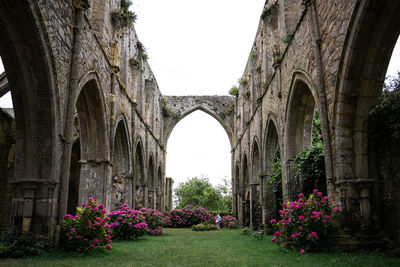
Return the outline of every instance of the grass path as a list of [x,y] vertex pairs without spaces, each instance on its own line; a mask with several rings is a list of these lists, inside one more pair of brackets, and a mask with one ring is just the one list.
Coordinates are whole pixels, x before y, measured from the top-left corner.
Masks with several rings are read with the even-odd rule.
[[364,255],[357,253],[317,253],[302,255],[296,252],[288,252],[271,244],[269,236],[264,240],[258,241],[250,236],[242,235],[239,230],[223,230],[212,232],[194,232],[189,229],[165,229],[166,234],[162,236],[147,237],[138,241],[119,241],[113,243],[113,250],[109,253],[96,253],[89,255],[84,255],[55,252],[28,259],[12,259],[0,260],[0,266],[37,266],[41,267],[50,266],[116,266],[120,267],[131,266],[321,266],[325,267],[330,266],[400,266],[400,259],[373,255]]

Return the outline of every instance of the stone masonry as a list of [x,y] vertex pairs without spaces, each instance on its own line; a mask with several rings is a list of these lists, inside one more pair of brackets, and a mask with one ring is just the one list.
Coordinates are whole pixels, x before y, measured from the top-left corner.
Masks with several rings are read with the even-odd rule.
[[[397,146],[385,143],[392,148],[384,150],[371,149],[367,136],[367,116],[380,94],[390,56],[400,31],[400,2],[387,0],[347,0],[333,1],[311,0],[266,0],[246,67],[241,79],[238,96],[162,96],[146,59],[145,51],[129,21],[129,13],[121,9],[121,0],[87,0],[55,1],[43,0],[7,1],[0,1],[0,52],[6,71],[7,86],[3,75],[1,88],[11,88],[15,114],[15,156],[14,171],[8,181],[2,176],[2,183],[12,185],[12,197],[1,199],[10,211],[10,226],[32,231],[37,237],[56,237],[62,215],[91,196],[103,202],[109,210],[125,202],[134,207],[151,207],[164,210],[172,207],[172,180],[165,178],[165,149],[170,133],[181,119],[196,110],[204,111],[216,119],[226,131],[232,145],[232,168],[233,210],[244,226],[263,227],[273,217],[278,206],[276,195],[264,185],[271,171],[270,160],[279,148],[282,161],[283,201],[293,200],[299,192],[293,165],[294,156],[311,145],[311,126],[315,108],[320,114],[324,150],[328,194],[341,211],[341,227],[347,239],[364,246],[376,245],[380,239],[400,244],[400,222],[391,216],[391,211],[400,209],[400,196],[396,187],[400,180],[395,161],[399,156]],[[382,161],[375,151],[381,151],[391,162]],[[3,154],[10,147],[5,144]]]

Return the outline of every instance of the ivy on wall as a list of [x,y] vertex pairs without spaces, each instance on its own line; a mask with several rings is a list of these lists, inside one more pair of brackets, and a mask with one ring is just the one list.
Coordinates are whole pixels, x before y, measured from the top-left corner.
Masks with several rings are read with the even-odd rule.
[[374,108],[370,111],[368,119],[368,134],[370,139],[374,139],[379,142],[380,138],[386,139],[389,137],[398,140],[400,139],[400,73],[399,71],[397,77],[390,77],[386,80],[385,85],[378,103]]

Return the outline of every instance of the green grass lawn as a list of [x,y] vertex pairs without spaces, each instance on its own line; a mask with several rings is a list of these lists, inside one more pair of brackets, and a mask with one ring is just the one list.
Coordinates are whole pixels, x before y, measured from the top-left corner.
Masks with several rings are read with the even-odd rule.
[[400,266],[400,259],[375,255],[365,255],[357,253],[316,253],[301,255],[297,252],[289,252],[270,243],[271,236],[259,241],[248,235],[242,235],[239,230],[224,230],[209,232],[194,232],[189,229],[165,229],[166,234],[162,236],[147,237],[138,241],[121,241],[113,242],[113,248],[112,252],[96,253],[89,255],[55,252],[49,253],[36,257],[24,259],[0,259],[0,266],[115,266],[123,267],[128,266],[324,266]]

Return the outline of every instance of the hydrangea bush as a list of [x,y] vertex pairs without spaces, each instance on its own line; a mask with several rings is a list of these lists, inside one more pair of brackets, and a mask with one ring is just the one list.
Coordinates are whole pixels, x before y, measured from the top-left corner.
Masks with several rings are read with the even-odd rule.
[[129,208],[125,202],[120,209],[112,212],[107,215],[110,217],[110,225],[112,229],[113,233],[113,238],[122,240],[126,240],[137,239],[143,236],[150,231],[146,222],[146,217],[142,212],[138,210],[134,210]]
[[166,225],[167,221],[166,217],[165,217],[164,213],[160,212],[160,211],[147,208],[141,208],[140,210],[145,218],[147,223],[150,230],[147,234],[154,235],[159,235],[163,234],[163,227]]
[[95,250],[112,249],[111,242],[112,244],[111,237],[112,232],[108,223],[110,219],[106,214],[106,211],[103,205],[98,203],[95,199],[89,198],[87,202],[83,204],[82,208],[77,208],[77,214],[74,216],[67,214],[63,217],[64,219],[61,226],[61,241],[60,243],[63,248],[70,251],[87,252]]
[[223,216],[221,221],[220,223],[220,227],[222,228],[235,229],[239,228],[239,224],[238,220],[235,217],[228,215],[227,216]]
[[190,227],[194,225],[208,221],[212,221],[213,220],[213,216],[205,209],[202,207],[189,205],[181,209],[177,209],[171,210],[168,216],[168,227],[172,227],[176,228],[183,227]]
[[316,250],[326,244],[325,240],[327,239],[329,229],[333,228],[333,219],[338,211],[338,207],[332,208],[331,200],[316,189],[315,189],[308,199],[303,194],[299,194],[297,202],[293,202],[283,203],[282,210],[279,211],[281,219],[277,222],[274,218],[270,222],[276,230],[275,234],[271,241],[284,247],[299,249],[302,254],[306,251]]

